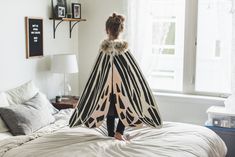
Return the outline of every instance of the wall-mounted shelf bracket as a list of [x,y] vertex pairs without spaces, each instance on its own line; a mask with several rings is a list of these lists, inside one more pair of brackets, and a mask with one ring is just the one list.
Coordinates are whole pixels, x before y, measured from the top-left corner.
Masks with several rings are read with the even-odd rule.
[[[54,40],[55,38],[56,31],[59,25],[64,21],[69,21],[69,33],[70,39],[72,35],[72,31],[76,24],[77,24],[82,21],[86,21],[86,19],[82,19],[68,18],[59,18],[61,19],[54,18],[50,18],[48,19],[53,20],[53,36]],[[56,25],[56,21],[60,21],[57,23]]]
[[70,39],[72,35],[72,31],[74,27],[79,21],[77,21],[73,23],[72,22],[71,20],[69,23],[70,35]]

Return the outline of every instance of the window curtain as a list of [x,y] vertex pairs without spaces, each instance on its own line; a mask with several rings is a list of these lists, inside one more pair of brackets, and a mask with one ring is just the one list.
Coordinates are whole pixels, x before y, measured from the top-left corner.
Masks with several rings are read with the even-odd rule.
[[151,76],[151,72],[158,67],[159,61],[158,62],[159,56],[163,50],[162,48],[158,49],[158,52],[153,53],[152,46],[153,33],[158,33],[155,37],[155,41],[158,41],[159,46],[160,45],[164,43],[167,35],[168,30],[169,32],[170,23],[168,24],[163,24],[159,25],[157,32],[152,32],[153,30],[153,23],[152,6],[151,4],[152,0],[129,0],[125,3],[127,3],[127,10],[126,15],[127,13],[126,37],[129,43],[130,47],[131,50],[138,62],[144,74],[147,78]]
[[232,0],[232,4],[231,13],[233,14],[232,19],[233,17],[232,28],[233,28],[232,31],[232,37],[233,35],[232,42],[233,43],[232,46],[231,63],[232,64],[231,69],[231,74],[232,72],[231,77],[232,77],[231,82],[232,86],[231,87],[232,94],[226,99],[224,103],[225,103],[225,105],[226,109],[230,111],[235,113],[235,10],[234,6],[235,4],[235,0]]
[[[231,61],[230,59],[231,63],[231,95],[224,101],[225,107],[227,111],[235,113],[235,5],[234,7],[235,3],[235,0],[231,0],[231,4],[232,4],[231,8],[229,8],[230,12],[232,15],[232,38],[231,55]],[[226,26],[225,27],[226,29]]]
[[[232,68],[231,66],[232,73],[232,77],[231,81],[232,79],[231,85],[232,83],[232,92],[235,96],[235,0],[232,0],[232,7],[230,12],[233,14],[232,17],[233,20],[232,25],[232,29],[233,27],[232,32],[232,38],[233,36],[232,41],[233,44],[232,45],[232,51],[231,60]],[[234,105],[235,107],[235,104]]]
[[148,74],[151,70],[151,62],[152,64],[151,57],[152,50],[151,46],[152,40],[150,37],[152,32],[151,16],[150,12],[151,8],[150,4],[150,0],[129,0],[125,3],[127,3],[127,14],[126,33],[127,39],[129,43],[130,50],[137,60],[139,64],[139,65],[143,72],[145,76],[148,76]]

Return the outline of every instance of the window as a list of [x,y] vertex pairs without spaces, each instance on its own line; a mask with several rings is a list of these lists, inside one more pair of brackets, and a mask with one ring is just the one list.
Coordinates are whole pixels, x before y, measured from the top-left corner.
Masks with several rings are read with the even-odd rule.
[[182,91],[183,83],[183,67],[184,31],[185,4],[185,0],[152,0],[151,3],[151,10],[150,14],[152,23],[152,58],[154,58],[152,66],[151,71],[147,77],[147,78],[153,89],[169,90]]
[[223,93],[229,93],[231,86],[231,64],[232,38],[232,24],[233,20],[232,13],[232,0],[199,0],[198,5],[198,25],[197,42],[196,75],[195,90],[198,91],[210,92]]
[[179,0],[129,0],[129,15],[130,19],[128,23],[129,35],[133,37],[128,39],[132,46],[133,50],[150,86],[154,90],[167,91],[213,95],[223,94],[231,92],[231,61],[233,25],[233,5],[232,0],[199,0],[195,1]]

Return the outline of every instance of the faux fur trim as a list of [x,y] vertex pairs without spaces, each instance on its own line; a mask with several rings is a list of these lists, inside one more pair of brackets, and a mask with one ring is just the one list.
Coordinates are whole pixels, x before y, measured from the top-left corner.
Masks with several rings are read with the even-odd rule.
[[125,52],[125,51],[128,47],[128,43],[126,41],[120,40],[104,40],[101,45],[100,50],[101,48],[101,51],[108,53],[110,53],[114,51],[120,53]]

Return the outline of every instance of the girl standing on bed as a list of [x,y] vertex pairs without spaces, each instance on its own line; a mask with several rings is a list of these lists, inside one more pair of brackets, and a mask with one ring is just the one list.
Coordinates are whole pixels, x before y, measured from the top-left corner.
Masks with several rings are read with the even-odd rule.
[[[128,43],[120,39],[120,34],[124,29],[124,16],[114,13],[106,20],[106,29],[107,37],[101,44],[98,56],[92,70],[77,106],[70,120],[70,127],[77,126],[83,124],[90,128],[98,127],[102,124],[104,119],[107,117],[107,124],[108,136],[114,137],[119,140],[125,140],[123,137],[125,126],[134,127],[140,127],[145,124],[151,127],[158,128],[162,127],[162,121],[159,113],[157,104],[149,87],[136,61],[128,49]],[[115,118],[119,118],[116,130],[115,129]]]

